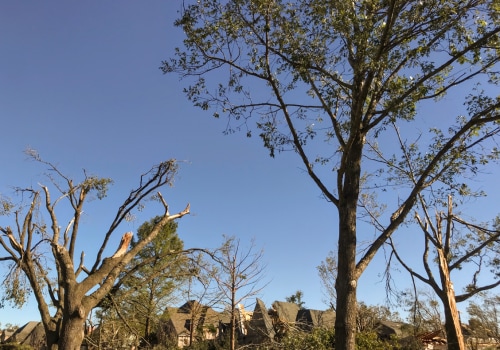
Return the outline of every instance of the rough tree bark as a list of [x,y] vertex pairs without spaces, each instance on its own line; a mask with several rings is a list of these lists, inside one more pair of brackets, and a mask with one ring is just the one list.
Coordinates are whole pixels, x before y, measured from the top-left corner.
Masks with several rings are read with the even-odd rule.
[[338,262],[337,280],[335,285],[337,294],[335,329],[336,334],[342,334],[343,336],[336,337],[337,342],[336,345],[339,349],[355,349],[356,321],[356,312],[352,312],[357,309],[357,285],[360,274],[359,274],[356,266],[357,240],[357,211],[359,195],[359,184],[361,168],[361,158],[364,142],[363,138],[359,133],[355,133],[356,136],[350,144],[350,153],[345,152],[343,163],[345,164],[341,169],[338,176],[339,180],[338,193],[339,193],[338,208],[339,215]]
[[[441,299],[443,303],[445,318],[445,327],[447,339],[447,345],[449,350],[465,350],[465,343],[463,337],[460,316],[457,308],[455,292],[454,289],[449,268],[449,260],[447,256],[450,252],[449,249],[451,236],[451,232],[444,232],[445,237],[443,249],[437,249],[439,269],[441,284]],[[446,225],[447,231],[452,230],[453,208],[452,197],[449,195],[448,202],[448,212],[446,218]],[[440,227],[441,216],[438,216],[438,227]],[[440,234],[442,244],[443,242],[443,234]]]
[[463,336],[459,313],[457,307],[454,290],[445,256],[440,251],[439,256],[440,274],[442,285],[442,292],[441,299],[443,303],[445,318],[445,326],[448,350],[466,350]]

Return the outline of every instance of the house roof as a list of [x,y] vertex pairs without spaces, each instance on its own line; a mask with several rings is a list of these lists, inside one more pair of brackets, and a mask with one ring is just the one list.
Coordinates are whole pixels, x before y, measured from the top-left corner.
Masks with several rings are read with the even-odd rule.
[[302,309],[298,311],[297,318],[296,322],[300,325],[303,325],[316,328],[317,327],[324,327],[329,328],[334,327],[335,319],[336,316],[334,310],[327,310],[325,311],[309,309]]
[[248,333],[247,337],[249,342],[258,343],[264,340],[270,340],[274,339],[275,331],[272,322],[267,309],[263,301],[257,298],[253,314],[251,319],[249,322],[249,326]]
[[224,310],[218,314],[219,320],[224,324],[230,324],[231,320],[231,314],[229,310]]
[[374,331],[381,337],[385,337],[387,338],[393,335],[395,335],[400,338],[405,338],[412,335],[411,326],[406,323],[402,322],[396,322],[385,320],[383,320],[376,323]]
[[23,326],[19,328],[13,333],[9,339],[9,341],[16,342],[20,344],[30,344],[34,342],[38,342],[38,337],[44,337],[45,335],[43,328],[43,326],[41,322],[34,321],[30,321]]
[[284,322],[290,323],[294,323],[297,319],[298,311],[299,313],[300,308],[297,304],[288,302],[275,301],[272,305],[273,310],[275,310],[279,319]]
[[203,325],[201,326],[218,325],[221,318],[218,312],[207,306],[202,305],[196,301],[187,301],[185,304],[178,308],[171,307],[167,307],[164,314],[168,314],[169,319],[177,335],[180,335],[184,333],[189,333],[192,320],[196,326]]
[[9,328],[7,329],[3,329],[2,332],[0,339],[1,342],[4,342],[12,336],[16,330],[16,329]]

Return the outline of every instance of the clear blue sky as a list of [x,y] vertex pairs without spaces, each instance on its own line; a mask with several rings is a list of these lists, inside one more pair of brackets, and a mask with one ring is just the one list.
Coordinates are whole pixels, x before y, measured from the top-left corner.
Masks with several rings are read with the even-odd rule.
[[[64,173],[80,179],[82,169],[116,181],[104,203],[90,202],[81,237],[82,248],[90,255],[122,201],[137,184],[140,175],[158,162],[172,158],[182,161],[175,187],[163,193],[173,211],[181,210],[189,201],[193,214],[180,220],[178,232],[187,247],[214,247],[221,243],[223,234],[238,236],[244,243],[255,237],[257,246],[264,248],[268,284],[261,297],[269,305],[275,300],[282,300],[299,289],[303,291],[306,307],[325,309],[316,267],[336,245],[336,213],[333,206],[324,201],[294,154],[284,153],[271,160],[257,137],[249,139],[242,134],[223,136],[224,121],[212,119],[211,114],[192,107],[182,93],[182,85],[176,76],[163,76],[159,68],[161,61],[172,55],[174,47],[181,43],[182,33],[173,26],[181,1],[42,1],[1,1],[0,8],[0,114],[1,121],[0,194],[12,196],[11,186],[36,186],[43,168],[27,160],[23,152],[28,146],[38,150],[45,159],[58,164]],[[359,298],[370,304],[384,303],[383,260],[382,253],[360,280]],[[21,311],[12,312],[11,308],[0,309],[0,323],[20,324],[40,318],[32,302]],[[161,208],[148,208],[144,215],[123,230],[135,230],[144,221],[161,212]],[[6,225],[6,218],[0,217],[0,225]]]

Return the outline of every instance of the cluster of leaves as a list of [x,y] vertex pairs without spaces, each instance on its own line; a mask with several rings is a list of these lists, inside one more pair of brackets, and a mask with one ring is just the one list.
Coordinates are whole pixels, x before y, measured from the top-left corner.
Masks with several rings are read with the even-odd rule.
[[[316,328],[310,332],[306,332],[295,330],[291,332],[278,343],[276,342],[258,345],[248,345],[244,347],[255,350],[329,350],[334,348],[335,340],[335,333],[333,328]],[[387,340],[383,340],[373,331],[361,332],[357,334],[356,342],[358,350],[391,350],[400,348],[400,344],[397,338],[391,338]],[[201,341],[194,344],[187,348],[191,350],[218,350],[227,349],[223,343],[208,341]]]
[[293,303],[298,305],[300,309],[304,309],[305,301],[303,301],[303,297],[304,295],[302,290],[297,290],[295,293],[287,297],[285,297],[285,301],[288,302]]
[[312,331],[313,332],[307,333],[298,331],[294,331],[290,332],[287,336],[283,338],[280,345],[282,349],[297,350],[328,350],[333,348],[335,342],[334,331],[333,329],[317,328]]
[[391,337],[387,340],[381,339],[379,335],[375,332],[371,331],[365,332],[358,332],[356,335],[356,341],[357,349],[362,350],[388,350],[399,349],[400,345],[398,339],[395,337]]

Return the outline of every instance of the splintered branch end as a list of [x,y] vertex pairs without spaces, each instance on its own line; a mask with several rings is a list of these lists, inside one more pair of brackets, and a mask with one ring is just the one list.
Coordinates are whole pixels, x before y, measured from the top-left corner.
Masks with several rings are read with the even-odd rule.
[[112,257],[112,258],[116,258],[121,257],[126,253],[129,245],[132,239],[133,235],[133,233],[131,232],[126,232],[122,237],[121,241],[117,250],[113,256]]

